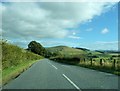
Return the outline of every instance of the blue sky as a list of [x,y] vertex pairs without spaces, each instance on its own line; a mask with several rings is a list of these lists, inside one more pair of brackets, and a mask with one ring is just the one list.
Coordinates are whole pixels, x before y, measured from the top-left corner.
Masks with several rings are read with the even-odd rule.
[[88,48],[92,50],[98,50],[96,49],[105,50],[117,50],[118,48],[118,8],[117,3],[105,3],[107,2],[101,3],[61,3],[59,2],[55,3],[53,2],[49,3],[45,3],[41,2],[37,3],[31,2],[33,3],[14,3],[10,2],[12,3],[7,3],[1,4],[2,8],[2,19],[3,19],[2,23],[3,25],[1,29],[3,34],[3,39],[7,39],[8,41],[21,47],[26,48],[28,43],[33,40],[40,42],[43,46],[48,47],[54,46],[63,45],[74,47],[81,47]]

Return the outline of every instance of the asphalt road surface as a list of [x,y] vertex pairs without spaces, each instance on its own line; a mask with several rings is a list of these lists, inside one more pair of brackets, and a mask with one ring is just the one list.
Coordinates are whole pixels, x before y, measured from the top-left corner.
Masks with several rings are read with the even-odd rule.
[[98,71],[85,68],[72,65],[68,65],[51,61],[47,59],[42,59],[44,60],[41,60],[32,65],[29,69],[24,72],[19,76],[15,79],[11,81],[2,88],[5,89],[75,89],[81,91],[83,90],[81,89],[118,89],[118,76],[108,73],[106,73]]

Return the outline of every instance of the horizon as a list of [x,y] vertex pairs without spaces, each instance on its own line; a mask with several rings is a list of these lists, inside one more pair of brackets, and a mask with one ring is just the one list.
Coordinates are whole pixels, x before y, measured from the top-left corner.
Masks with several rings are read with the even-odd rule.
[[95,3],[80,3],[82,2],[77,3],[73,2],[69,3],[57,2],[41,2],[35,3],[37,2],[19,3],[9,2],[0,3],[0,4],[2,12],[2,27],[0,30],[3,39],[7,39],[10,43],[17,45],[23,48],[26,48],[30,41],[34,40],[38,42],[44,46],[45,47],[49,47],[62,45],[71,47],[75,47],[84,48],[92,50],[118,50],[118,3],[113,2],[105,3],[107,2]]

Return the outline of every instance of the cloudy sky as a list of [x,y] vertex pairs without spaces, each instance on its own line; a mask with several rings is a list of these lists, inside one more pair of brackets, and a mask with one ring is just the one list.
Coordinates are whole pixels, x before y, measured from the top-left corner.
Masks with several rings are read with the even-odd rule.
[[74,47],[81,47],[88,48],[93,50],[96,49],[100,49],[117,50],[118,48],[118,14],[118,8],[117,3],[95,2],[66,2],[67,3],[61,2],[11,2],[3,2],[5,3],[0,3],[0,10],[2,10],[2,24],[0,27],[0,33],[2,30],[2,38],[7,40],[12,43],[21,46],[19,47],[27,48],[27,44],[31,41],[34,40],[40,42],[43,46],[47,47],[60,45],[64,45]]

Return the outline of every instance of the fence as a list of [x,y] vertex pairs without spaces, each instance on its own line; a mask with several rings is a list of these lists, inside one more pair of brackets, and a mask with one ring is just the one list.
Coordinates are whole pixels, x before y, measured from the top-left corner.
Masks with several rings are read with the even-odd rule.
[[80,60],[79,64],[84,66],[95,67],[107,68],[115,70],[119,70],[120,72],[120,63],[119,59],[109,59],[95,58],[97,59],[93,58],[84,58],[80,59]]

